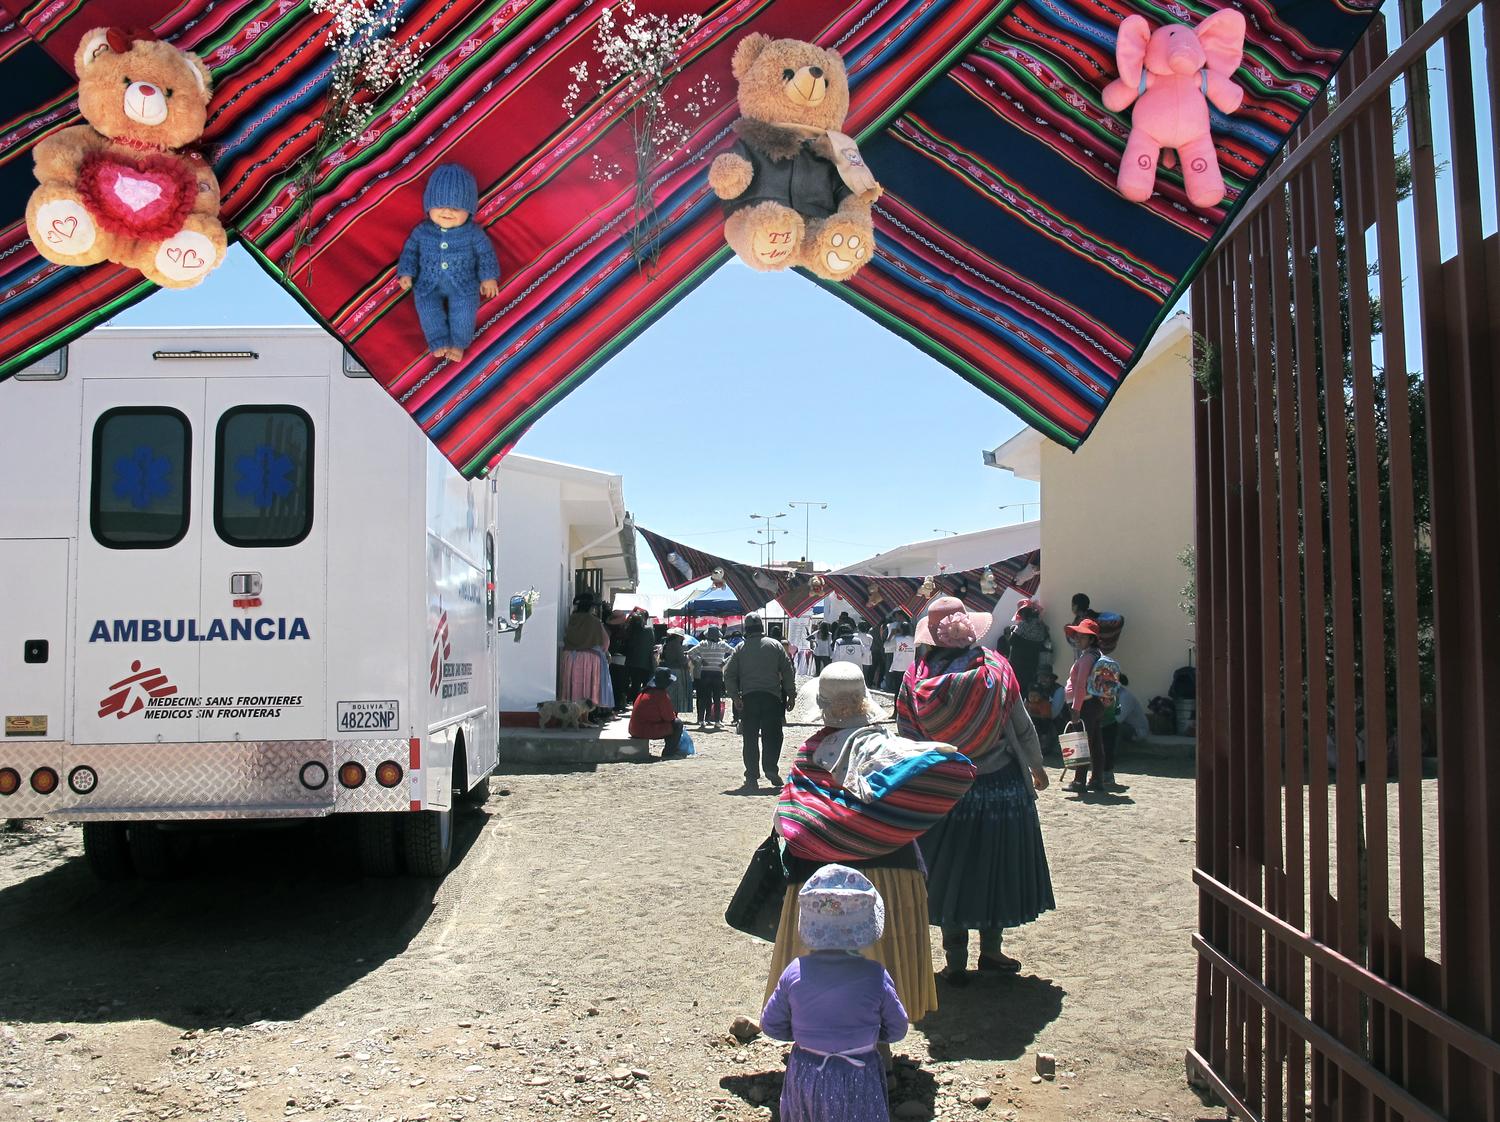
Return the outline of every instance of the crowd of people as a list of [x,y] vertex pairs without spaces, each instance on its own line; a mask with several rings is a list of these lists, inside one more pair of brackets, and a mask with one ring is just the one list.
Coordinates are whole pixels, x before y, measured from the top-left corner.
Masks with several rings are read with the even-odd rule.
[[[939,981],[962,988],[977,974],[1015,974],[1024,965],[1005,951],[1005,933],[1056,907],[1036,799],[1049,785],[1043,750],[1071,725],[1087,734],[1091,764],[1075,770],[1074,792],[1112,790],[1115,747],[1124,729],[1144,731],[1140,706],[1100,645],[1099,617],[1080,593],[1064,631],[1074,659],[1064,682],[1053,669],[1054,651],[1040,602],[1027,599],[989,647],[994,618],[946,595],[933,601],[921,619],[819,622],[807,637],[816,675],[799,693],[791,644],[755,612],[734,632],[654,628],[643,612],[615,612],[588,595],[579,597],[565,632],[559,683],[566,696],[588,698],[600,715],[630,709],[632,735],[663,742],[662,759],[681,755],[686,715],[696,713],[698,729],[737,725],[743,747],[744,793],[757,791],[763,778],[779,795],[774,825],[777,915],[760,1024],[769,1037],[793,1042],[781,1103],[781,1117],[802,1122],[886,1122],[886,1076],[892,1043],[939,1005]],[[787,716],[815,730],[793,754],[786,778],[781,760]],[[932,971],[931,927],[940,931],[944,968]]]

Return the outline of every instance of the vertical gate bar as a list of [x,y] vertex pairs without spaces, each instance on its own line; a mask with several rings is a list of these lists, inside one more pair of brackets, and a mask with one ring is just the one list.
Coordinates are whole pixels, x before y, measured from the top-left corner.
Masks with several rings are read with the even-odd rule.
[[[1381,465],[1376,443],[1377,422],[1372,349],[1372,328],[1364,225],[1375,208],[1369,194],[1373,113],[1358,113],[1345,133],[1340,170],[1346,199],[1353,196],[1358,202],[1346,219],[1349,343],[1349,377],[1352,383],[1352,419],[1354,432],[1358,559],[1355,577],[1361,598],[1359,637],[1365,748],[1364,877],[1367,890],[1361,917],[1370,968],[1384,973],[1388,901],[1388,858],[1386,806],[1387,732],[1385,603],[1381,519]],[[1368,1013],[1371,1058],[1382,1055],[1386,1041],[1384,1010],[1371,1001]],[[1370,35],[1361,51],[1368,59]],[[1371,1116],[1385,1114],[1372,1105]]]
[[[1295,325],[1298,357],[1299,427],[1304,549],[1304,611],[1306,659],[1306,717],[1308,732],[1308,865],[1311,935],[1323,942],[1332,942],[1328,912],[1329,888],[1328,772],[1324,763],[1329,724],[1326,699],[1328,690],[1325,579],[1326,547],[1322,514],[1323,460],[1320,448],[1320,383],[1314,308],[1316,297],[1311,253],[1316,240],[1313,216],[1313,194],[1311,170],[1303,169],[1289,182],[1293,201],[1292,251],[1293,279],[1299,313]],[[1314,964],[1310,969],[1310,1019],[1321,1027],[1332,1028],[1327,972]],[[1320,1122],[1330,1117],[1327,1068],[1318,1048],[1310,1047],[1313,1117]]]
[[[1213,411],[1217,474],[1215,491],[1214,534],[1211,544],[1213,642],[1206,664],[1210,706],[1206,718],[1214,764],[1211,793],[1215,848],[1215,875],[1223,884],[1231,883],[1232,840],[1229,821],[1230,757],[1226,715],[1229,702],[1225,684],[1231,637],[1229,622],[1229,579],[1226,571],[1230,550],[1228,418],[1226,371],[1234,344],[1229,309],[1232,299],[1232,276],[1227,255],[1221,252],[1216,260],[1212,326],[1215,341],[1219,386]],[[1231,1032],[1231,997],[1227,976],[1213,967],[1214,1022],[1217,1035],[1212,1062],[1222,1078],[1228,1079],[1228,1060]],[[1228,954],[1230,948],[1230,920],[1227,906],[1215,910],[1214,946]],[[1199,721],[1200,737],[1206,727]]]
[[[1435,585],[1440,680],[1453,674],[1453,737],[1440,745],[1439,832],[1444,918],[1442,964],[1445,1006],[1456,1016],[1487,1032],[1496,1032],[1498,929],[1494,850],[1500,842],[1500,765],[1487,731],[1495,726],[1497,707],[1486,679],[1500,664],[1484,633],[1500,611],[1490,574],[1497,547],[1496,478],[1490,455],[1496,419],[1493,383],[1496,353],[1486,273],[1489,254],[1483,235],[1469,31],[1467,22],[1456,25],[1444,38],[1444,70],[1447,81],[1450,167],[1458,255],[1445,268],[1454,282],[1442,321],[1451,337],[1449,367],[1429,372],[1443,394],[1443,447],[1434,439],[1434,567],[1455,583]],[[1446,1107],[1454,1117],[1495,1117],[1496,1076],[1449,1048]]]
[[[1394,127],[1375,137],[1373,177],[1381,307],[1390,482],[1395,714],[1397,745],[1397,823],[1399,856],[1399,964],[1387,963],[1387,975],[1413,993],[1422,972],[1425,936],[1424,853],[1422,798],[1421,666],[1418,657],[1418,587],[1414,469],[1399,220],[1398,215]],[[1389,1059],[1391,1070],[1417,1095],[1432,1103],[1437,1087],[1433,1077],[1439,1059],[1430,1033],[1404,1019],[1400,1024],[1399,1052]],[[1394,121],[1389,87],[1373,104],[1376,121]],[[1408,99],[1414,94],[1408,76]]]
[[[1305,749],[1303,690],[1302,584],[1299,561],[1301,536],[1296,407],[1299,371],[1303,356],[1297,352],[1292,320],[1298,296],[1291,283],[1287,221],[1286,189],[1269,206],[1270,215],[1276,378],[1277,431],[1276,454],[1280,469],[1281,606],[1284,666],[1283,710],[1285,777],[1285,873],[1281,903],[1281,917],[1305,931],[1304,753]],[[1300,1035],[1289,1031],[1285,1036],[1286,1114],[1290,1122],[1305,1119],[1305,1043]],[[1296,1010],[1307,1014],[1303,955],[1285,947],[1283,996]]]
[[[1240,559],[1231,570],[1236,578],[1229,582],[1229,666],[1241,672],[1228,674],[1223,712],[1233,786],[1229,802],[1231,886],[1243,894],[1247,888],[1247,834],[1245,796],[1245,740],[1241,732],[1246,714],[1244,671],[1249,653],[1246,648],[1245,627],[1250,547],[1247,523],[1246,421],[1249,411],[1246,401],[1249,297],[1251,276],[1244,236],[1236,235],[1226,248],[1232,275],[1232,300],[1227,310],[1234,346],[1225,358],[1224,377],[1228,423],[1226,474],[1230,489],[1228,557]],[[1231,986],[1231,1025],[1228,1077],[1235,1091],[1244,1096],[1246,1087],[1245,1044],[1249,1020],[1249,997],[1239,986]],[[1244,961],[1247,925],[1237,913],[1230,912],[1229,954],[1236,963]]]
[[[1259,634],[1251,638],[1259,647],[1254,687],[1259,703],[1255,725],[1246,732],[1259,758],[1250,761],[1258,772],[1248,786],[1259,795],[1259,821],[1252,826],[1259,839],[1259,863],[1265,904],[1279,914],[1278,879],[1281,868],[1281,739],[1279,729],[1280,668],[1282,664],[1279,617],[1271,608],[1278,598],[1279,549],[1274,508],[1277,493],[1273,450],[1275,438],[1272,331],[1272,276],[1279,267],[1270,254],[1269,215],[1264,207],[1249,224],[1248,234],[1254,241],[1256,280],[1252,313],[1254,332],[1255,463],[1259,586],[1256,597]],[[1281,1122],[1281,1086],[1275,1043],[1280,1033],[1280,1021],[1269,1013],[1257,1014],[1259,1034],[1252,1072],[1260,1073],[1263,1088],[1251,1086],[1251,1101],[1261,1101],[1264,1122]],[[1280,974],[1276,967],[1276,940],[1258,929],[1252,929],[1249,958],[1242,964],[1253,974],[1263,968],[1263,979],[1275,993],[1282,993]]]
[[[1323,153],[1313,160],[1319,254],[1318,264],[1321,317],[1323,394],[1327,418],[1326,431],[1333,646],[1333,706],[1335,742],[1337,747],[1335,778],[1336,946],[1349,957],[1364,963],[1359,927],[1360,861],[1360,818],[1355,715],[1355,671],[1354,584],[1342,320],[1343,300],[1339,271],[1335,184],[1331,157]],[[1362,1052],[1362,1034],[1357,992],[1351,987],[1335,980],[1337,1037],[1348,1046]],[[1358,1119],[1360,1090],[1356,1082],[1342,1073],[1338,1080],[1339,1119],[1343,1122]]]
[[[1202,652],[1212,645],[1214,621],[1211,608],[1212,516],[1215,494],[1213,482],[1219,476],[1212,437],[1213,400],[1194,382],[1195,523],[1194,544],[1195,631],[1202,667]],[[1195,781],[1195,866],[1211,876],[1216,876],[1213,854],[1216,848],[1211,798],[1214,755],[1205,717],[1209,709],[1208,673],[1199,674],[1197,697],[1199,707]],[[1212,361],[1203,344],[1213,338],[1209,308],[1217,286],[1209,282],[1214,270],[1210,262],[1190,288],[1194,370],[1202,370]],[[1205,1059],[1214,1055],[1210,965],[1201,954],[1196,959],[1194,1051]],[[1198,932],[1211,941],[1217,904],[1201,888],[1198,895]]]

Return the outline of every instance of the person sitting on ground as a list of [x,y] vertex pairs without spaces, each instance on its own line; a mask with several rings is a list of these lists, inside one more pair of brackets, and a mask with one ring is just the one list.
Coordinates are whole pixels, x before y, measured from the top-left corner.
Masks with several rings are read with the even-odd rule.
[[780,1102],[781,1122],[888,1122],[887,1080],[876,1046],[902,1040],[910,1024],[890,974],[879,962],[862,956],[859,951],[879,941],[885,928],[885,904],[872,882],[856,870],[831,863],[814,874],[800,890],[798,933],[809,952],[792,961],[782,973],[761,1015],[762,1030],[769,1039],[793,1042]]
[[1128,675],[1121,674],[1117,694],[1119,741],[1124,742],[1148,739],[1150,732],[1149,723],[1146,712],[1139,699],[1128,687],[1129,680]]
[[664,667],[657,670],[648,686],[635,698],[629,722],[630,737],[649,741],[659,739],[665,741],[661,759],[677,758],[680,754],[679,748],[684,726],[678,716],[669,692],[676,675]]
[[745,790],[756,790],[761,772],[773,787],[781,787],[780,760],[783,738],[784,713],[794,705],[796,692],[795,671],[782,643],[765,635],[762,616],[752,612],[744,621],[746,640],[725,665],[724,684],[726,694],[734,699],[742,736]]
[[697,701],[698,727],[702,728],[711,722],[716,726],[723,724],[724,666],[734,652],[722,639],[721,628],[711,625],[707,630],[705,639],[691,650],[689,658],[694,669]]

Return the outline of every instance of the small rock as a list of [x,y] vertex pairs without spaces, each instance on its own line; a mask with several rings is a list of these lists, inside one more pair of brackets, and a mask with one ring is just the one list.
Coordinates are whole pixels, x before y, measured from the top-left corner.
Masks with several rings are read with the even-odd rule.
[[761,1027],[756,1022],[745,1016],[736,1016],[730,1027],[731,1034],[742,1043],[747,1043],[758,1037],[761,1033]]
[[1047,1079],[1055,1078],[1056,1070],[1056,1059],[1054,1055],[1049,1053],[1037,1052],[1035,1062],[1035,1068],[1037,1075]]
[[640,1068],[632,1068],[629,1074],[638,1080],[649,1080],[650,1076],[649,1072]]
[[981,1110],[985,1109],[990,1105],[993,1100],[991,1095],[987,1093],[978,1093],[971,1096],[968,1101],[974,1107]]
[[47,1042],[64,1042],[74,1038],[74,1034],[65,1030],[61,1030],[45,1038]]
[[1039,1084],[1043,1082],[1042,1076],[1037,1075],[1031,1076],[1031,1084]]

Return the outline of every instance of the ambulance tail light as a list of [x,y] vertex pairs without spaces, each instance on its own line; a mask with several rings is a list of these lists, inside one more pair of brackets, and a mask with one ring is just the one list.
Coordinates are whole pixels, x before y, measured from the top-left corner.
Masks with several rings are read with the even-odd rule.
[[366,781],[366,769],[356,761],[348,761],[339,768],[339,781],[346,789],[354,789],[359,787]]
[[402,781],[404,773],[402,767],[397,763],[389,760],[382,763],[377,767],[375,775],[377,781],[383,788],[394,788]]
[[37,794],[48,795],[55,791],[59,783],[58,773],[50,767],[40,767],[33,772],[30,779],[30,785]]
[[0,796],[7,796],[13,794],[19,789],[21,782],[21,776],[13,767],[0,768]]

